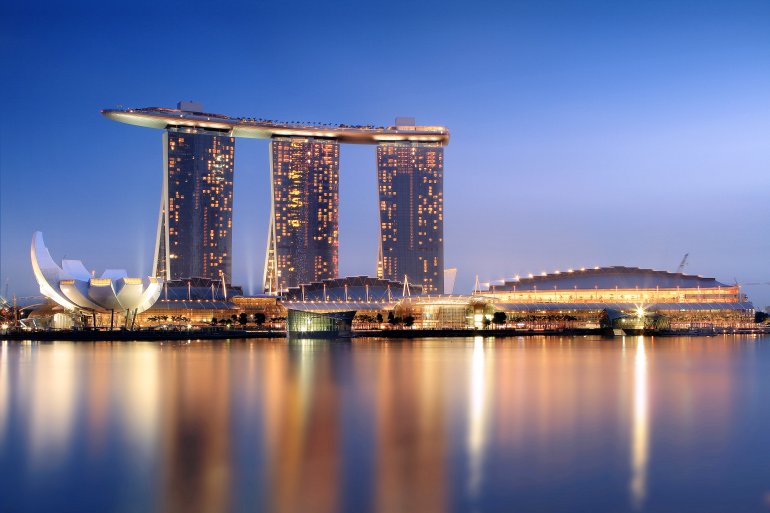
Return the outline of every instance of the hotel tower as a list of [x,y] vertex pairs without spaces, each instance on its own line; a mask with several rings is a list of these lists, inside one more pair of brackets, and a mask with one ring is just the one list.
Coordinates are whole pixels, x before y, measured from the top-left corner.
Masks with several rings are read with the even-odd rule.
[[[163,180],[160,211],[158,222],[153,275],[169,280],[193,277],[203,277],[219,280],[223,274],[227,282],[231,282],[232,254],[232,213],[235,141],[233,137],[219,132],[197,128],[183,127],[170,127],[163,133],[164,161]],[[179,104],[189,110],[203,110],[197,104]]]
[[302,284],[338,277],[338,220],[339,198],[339,144],[334,140],[292,137],[277,137],[270,142],[272,198],[264,276],[264,287],[267,292],[279,291]]
[[409,282],[421,285],[426,293],[443,293],[443,148],[449,141],[449,130],[442,126],[417,126],[412,118],[397,118],[394,127],[278,121],[204,113],[201,104],[181,101],[177,109],[153,107],[102,110],[106,117],[124,123],[164,130],[164,176],[155,255],[155,275],[172,280],[198,276],[231,281],[234,141],[238,137],[270,140],[271,205],[263,284],[265,292],[278,293],[291,287],[338,277],[339,164],[340,144],[364,144],[376,146],[379,197],[380,235],[377,268],[378,277],[402,282],[407,275]]
[[443,147],[438,143],[394,142],[377,145],[377,161],[380,221],[380,236],[377,272],[379,278],[402,281],[407,277],[410,282],[421,284],[425,293],[440,294],[444,293],[443,212]]

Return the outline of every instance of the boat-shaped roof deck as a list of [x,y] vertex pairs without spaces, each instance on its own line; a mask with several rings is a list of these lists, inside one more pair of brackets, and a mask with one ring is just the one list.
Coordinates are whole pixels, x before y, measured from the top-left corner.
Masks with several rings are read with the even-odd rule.
[[343,143],[364,144],[376,144],[386,142],[416,142],[449,144],[449,130],[442,126],[400,126],[378,127],[370,125],[354,125],[290,122],[251,118],[237,118],[224,115],[155,107],[148,108],[106,109],[101,111],[104,116],[115,121],[156,129],[181,128],[190,128],[224,132],[234,137],[269,139],[276,137],[308,137],[333,139]]

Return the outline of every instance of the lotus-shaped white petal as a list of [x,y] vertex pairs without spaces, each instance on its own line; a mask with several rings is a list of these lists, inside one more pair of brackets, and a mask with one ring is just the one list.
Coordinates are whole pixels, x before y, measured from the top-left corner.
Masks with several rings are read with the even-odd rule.
[[63,260],[61,268],[56,264],[45,246],[41,232],[35,232],[32,239],[31,256],[33,271],[40,287],[40,292],[68,310],[79,308],[100,311],[108,311],[113,310],[140,313],[150,308],[160,296],[162,280],[152,277],[142,278],[130,278],[124,269],[108,269],[98,278],[92,277],[80,260]]

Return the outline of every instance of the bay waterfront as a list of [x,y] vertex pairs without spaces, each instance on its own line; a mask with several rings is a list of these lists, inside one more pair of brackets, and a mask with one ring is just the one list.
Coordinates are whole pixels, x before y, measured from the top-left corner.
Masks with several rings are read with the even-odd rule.
[[725,335],[710,337],[558,337],[367,339],[348,341],[225,340],[190,342],[2,342],[0,364],[0,510],[7,511],[523,511],[764,511],[770,503],[770,466],[767,461],[770,412],[765,403],[770,385],[770,337]]

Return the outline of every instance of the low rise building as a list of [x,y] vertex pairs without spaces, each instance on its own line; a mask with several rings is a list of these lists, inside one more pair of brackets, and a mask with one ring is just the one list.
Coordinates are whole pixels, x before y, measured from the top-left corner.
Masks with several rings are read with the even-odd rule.
[[510,280],[476,294],[493,300],[496,309],[507,313],[507,323],[550,328],[579,327],[599,327],[607,311],[620,312],[618,318],[643,317],[656,318],[659,324],[662,317],[671,329],[683,329],[701,327],[743,327],[753,323],[754,307],[740,290],[740,286],[721,283],[712,278],[632,267],[615,266],[611,267],[571,270]]

